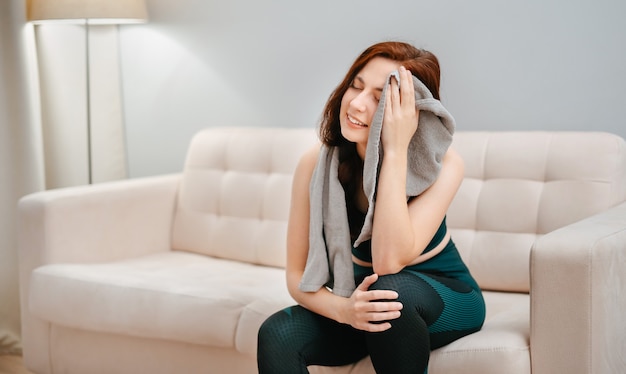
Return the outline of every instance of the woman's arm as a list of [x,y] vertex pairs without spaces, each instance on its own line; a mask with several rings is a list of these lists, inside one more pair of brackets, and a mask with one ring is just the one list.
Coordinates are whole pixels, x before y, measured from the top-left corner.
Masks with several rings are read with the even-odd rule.
[[389,160],[389,166],[387,170],[381,168],[372,236],[372,259],[374,271],[380,275],[396,273],[420,256],[433,237],[440,225],[463,179],[463,161],[455,151],[451,149],[444,156],[441,172],[432,186],[419,196],[413,199],[407,205],[405,186],[399,189],[397,180],[402,180],[393,160]]
[[407,153],[410,140],[417,128],[417,118],[412,77],[406,70],[401,69],[401,79],[400,90],[393,78],[389,89],[390,95],[386,103],[382,137],[385,152],[378,180],[378,187],[372,234],[372,263],[375,273],[380,275],[396,273],[416,259],[425,249],[440,225],[462,181],[463,175],[463,161],[454,150],[450,149],[444,156],[440,173],[435,183],[419,196],[413,199],[407,205],[406,196]]
[[286,273],[288,290],[297,303],[314,312],[339,322],[349,324],[358,329],[369,331],[384,331],[392,326],[387,322],[381,324],[371,323],[373,321],[386,321],[399,317],[402,306],[399,302],[371,302],[372,300],[397,299],[397,292],[383,290],[367,291],[370,285],[376,281],[377,275],[368,277],[355,291],[350,298],[346,298],[332,294],[329,290],[324,287],[315,292],[303,292],[298,287],[304,271],[308,255],[309,243],[309,186],[311,178],[319,153],[319,146],[304,155],[300,161],[294,174],[287,237],[287,260]]

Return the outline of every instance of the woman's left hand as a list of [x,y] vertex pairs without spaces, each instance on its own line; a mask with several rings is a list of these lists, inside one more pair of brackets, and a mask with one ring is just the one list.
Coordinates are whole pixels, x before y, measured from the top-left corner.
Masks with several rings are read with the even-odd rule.
[[399,69],[400,85],[395,78],[391,78],[390,86],[388,88],[382,128],[381,139],[385,152],[402,151],[406,151],[412,137],[417,129],[418,124],[419,112],[416,108],[415,103],[415,94],[412,73],[402,66]]

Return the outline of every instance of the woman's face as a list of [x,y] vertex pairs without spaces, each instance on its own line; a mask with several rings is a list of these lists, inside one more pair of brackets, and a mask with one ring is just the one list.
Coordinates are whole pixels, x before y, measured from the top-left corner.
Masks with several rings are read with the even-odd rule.
[[400,63],[392,60],[380,57],[376,57],[367,63],[357,74],[342,98],[340,112],[340,118],[341,132],[344,138],[357,144],[357,150],[360,156],[364,158],[369,132],[369,128],[376,110],[387,78],[391,72],[399,69]]

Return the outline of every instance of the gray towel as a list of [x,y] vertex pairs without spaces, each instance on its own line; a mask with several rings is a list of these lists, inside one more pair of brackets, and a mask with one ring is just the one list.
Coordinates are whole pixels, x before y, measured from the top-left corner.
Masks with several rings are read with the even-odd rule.
[[[378,176],[383,156],[383,150],[380,142],[386,94],[389,84],[389,78],[382,93],[380,102],[371,124],[364,163],[363,186],[369,205],[361,232],[354,244],[350,242],[349,228],[344,191],[338,179],[338,149],[334,147],[322,146],[310,186],[310,213],[309,248],[307,262],[299,288],[305,292],[314,292],[325,286],[331,289],[337,295],[349,297],[356,287],[354,280],[352,258],[352,248],[371,238],[371,234]],[[435,181],[441,168],[442,159],[451,142],[455,127],[455,121],[451,115],[420,80],[413,76],[415,89],[416,107],[420,110],[418,127],[409,144],[406,194],[408,198],[421,194]],[[397,71],[390,75],[397,76]]]

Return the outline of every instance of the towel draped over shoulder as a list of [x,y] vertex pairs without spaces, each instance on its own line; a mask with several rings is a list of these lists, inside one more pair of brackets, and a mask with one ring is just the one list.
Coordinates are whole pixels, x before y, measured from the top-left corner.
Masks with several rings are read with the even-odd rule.
[[[382,91],[381,99],[370,126],[363,171],[363,188],[369,204],[361,231],[355,242],[351,243],[344,190],[338,178],[339,152],[337,147],[322,146],[310,185],[310,217],[308,258],[299,287],[303,292],[314,292],[325,286],[331,289],[334,294],[349,297],[356,287],[354,280],[352,257],[352,248],[371,238],[378,175],[384,154],[381,142],[381,135],[386,95],[389,85],[390,77]],[[454,118],[450,114],[419,79],[413,76],[415,90],[416,108],[420,110],[418,127],[409,144],[406,193],[407,199],[420,194],[433,184],[441,169],[443,156],[451,144],[455,126]],[[396,71],[389,76],[399,76]]]

